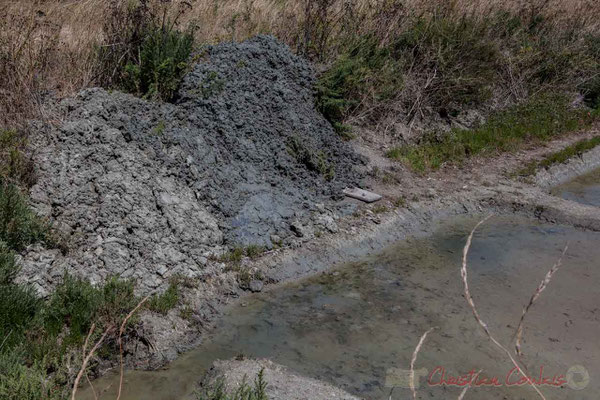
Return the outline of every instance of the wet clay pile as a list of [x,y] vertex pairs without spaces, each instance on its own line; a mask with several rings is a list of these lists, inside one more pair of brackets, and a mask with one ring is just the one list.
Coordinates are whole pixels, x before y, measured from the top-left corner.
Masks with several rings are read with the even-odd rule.
[[151,102],[125,94],[97,89],[84,90],[75,98],[64,100],[57,106],[62,122],[50,126],[40,124],[31,140],[39,170],[37,183],[30,191],[35,210],[46,217],[67,237],[71,252],[64,256],[57,250],[31,249],[23,261],[23,275],[43,293],[60,279],[65,270],[99,282],[112,275],[135,279],[142,289],[156,288],[174,274],[196,277],[206,274],[207,260],[234,245],[284,245],[308,238],[318,230],[336,231],[336,219],[350,211],[338,203],[343,187],[359,184],[361,159],[337,136],[328,122],[315,110],[313,93],[314,75],[310,65],[271,36],[259,36],[242,43],[227,43],[207,48],[185,78],[174,103]]

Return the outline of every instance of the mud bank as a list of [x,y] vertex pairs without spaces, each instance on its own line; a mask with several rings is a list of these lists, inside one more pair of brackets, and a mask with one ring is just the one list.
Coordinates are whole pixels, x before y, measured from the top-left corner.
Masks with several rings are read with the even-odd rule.
[[546,170],[542,170],[537,173],[534,179],[535,184],[541,188],[548,189],[565,183],[577,177],[588,173],[600,167],[600,147],[597,147],[587,152],[586,152],[579,157],[575,157],[562,164],[555,165]]
[[[478,215],[480,219],[489,214],[502,215],[518,215],[551,223],[557,223],[600,232],[600,216],[597,208],[552,196],[545,189],[504,179],[495,186],[483,185],[472,185],[466,190],[430,199],[412,202],[382,214],[377,214],[357,204],[351,206],[359,208],[360,212],[337,220],[338,231],[305,241],[301,247],[272,250],[258,260],[243,259],[240,268],[258,271],[264,276],[265,287],[263,291],[277,290],[281,285],[319,274],[347,262],[353,262],[381,251],[392,244],[410,237],[423,238],[432,233],[439,222],[454,217]],[[243,303],[250,293],[240,288],[234,274],[222,272],[225,266],[211,263],[214,267],[211,278],[198,283],[192,288],[183,288],[184,302],[195,312],[191,322],[179,318],[176,310],[170,313],[167,319],[144,315],[145,332],[155,347],[151,349],[136,345],[134,368],[155,368],[174,359],[201,344],[214,332],[226,309],[232,305]],[[225,354],[214,357],[230,357],[236,354]]]
[[[507,377],[512,366],[504,354],[493,346],[481,331],[464,300],[459,271],[461,252],[466,236],[479,217],[454,217],[430,226],[431,234],[401,241],[376,254],[296,282],[272,286],[269,291],[245,297],[242,302],[226,307],[214,330],[198,348],[186,354],[162,371],[152,372],[133,371],[127,374],[123,400],[139,400],[151,393],[155,399],[192,399],[197,384],[214,359],[227,359],[242,354],[251,357],[269,358],[298,372],[293,374],[323,380],[361,398],[388,400],[392,386],[396,386],[392,399],[411,397],[405,377],[412,353],[421,335],[431,327],[437,327],[421,351],[417,365],[421,395],[433,398],[456,398],[462,388],[427,382],[427,375],[441,365],[453,376],[484,368],[487,377]],[[571,241],[571,247],[563,261],[563,268],[527,319],[523,349],[525,363],[532,371],[544,366],[547,375],[566,374],[573,366],[582,365],[591,373],[600,369],[593,337],[598,320],[592,317],[597,291],[590,283],[598,274],[596,266],[598,233],[517,217],[495,217],[483,226],[475,237],[469,261],[471,289],[482,317],[503,343],[510,343],[523,306],[547,271],[560,255],[566,243]],[[567,399],[594,399],[598,384],[591,381],[582,388],[574,381],[559,387],[543,387],[545,394]],[[490,399],[516,398],[533,399],[538,395],[529,387],[505,384],[500,387],[480,387],[472,390]],[[100,399],[113,399],[117,374],[96,381],[96,389],[108,389]],[[219,361],[212,377],[221,373],[239,376],[239,363]],[[292,379],[285,389],[290,390],[297,379]],[[276,386],[286,383],[275,377]]]
[[600,169],[595,169],[595,170],[580,176],[568,182],[553,188],[550,192],[554,195],[569,200],[575,201],[582,204],[600,207]]

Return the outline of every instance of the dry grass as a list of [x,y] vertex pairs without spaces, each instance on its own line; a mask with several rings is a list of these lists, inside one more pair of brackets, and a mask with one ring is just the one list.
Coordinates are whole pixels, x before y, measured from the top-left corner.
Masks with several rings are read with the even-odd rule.
[[[478,0],[431,1],[423,0],[305,0],[301,1],[281,0],[198,0],[189,2],[184,0],[163,1],[153,0],[152,4],[159,12],[176,13],[184,7],[186,11],[180,20],[183,26],[193,24],[197,26],[196,35],[199,42],[216,42],[224,40],[242,40],[259,33],[272,33],[296,50],[325,63],[335,60],[338,50],[353,35],[372,34],[383,44],[404,27],[409,14],[418,15],[447,10],[459,18],[465,15],[486,17],[493,9],[511,10],[524,18],[543,15],[555,26],[578,26],[583,31],[597,31],[599,22],[595,16],[600,14],[600,2],[593,0],[575,0],[567,2],[556,0],[505,0],[501,3]],[[56,95],[71,95],[80,89],[97,83],[98,72],[95,58],[97,46],[107,45],[103,32],[111,17],[110,8],[117,4],[128,4],[128,0],[52,0],[40,2],[35,0],[0,0],[0,13],[4,16],[0,22],[0,112],[3,126],[17,126],[30,116],[42,114],[42,95],[50,91]],[[418,78],[414,83],[415,89],[421,86]]]
[[[359,35],[373,32],[383,45],[393,33],[400,31],[409,12],[414,15],[426,14],[442,8],[450,10],[459,18],[465,15],[486,16],[494,9],[511,10],[522,17],[544,15],[556,27],[577,25],[586,31],[597,31],[600,23],[596,16],[600,14],[600,2],[593,0],[574,0],[566,2],[557,0],[505,0],[501,2],[458,0],[451,1],[399,0],[233,0],[157,1],[153,5],[176,13],[185,3],[193,6],[181,18],[183,24],[195,24],[198,28],[196,35],[201,42],[215,42],[223,40],[242,40],[259,33],[272,33],[290,45],[293,49],[302,51],[328,62],[337,55],[335,51],[347,38],[348,32]],[[107,25],[111,5],[126,0],[53,0],[41,2],[34,0],[13,1],[0,0],[0,13],[4,16],[0,22],[0,103],[3,113],[3,124],[18,121],[21,117],[39,109],[41,92],[50,90],[67,95],[94,83],[95,68],[94,61],[95,47],[103,43],[103,28]]]
[[544,278],[540,283],[531,297],[529,302],[524,308],[516,332],[515,350],[516,354],[520,356],[522,355],[521,346],[521,342],[523,331],[523,326],[525,318],[530,309],[534,304],[550,282],[554,274],[560,267],[564,256],[568,249],[568,244],[564,249],[560,257],[550,270],[547,273]]
[[417,396],[417,392],[415,386],[414,377],[415,379],[414,367],[417,360],[418,354],[426,339],[429,334],[436,328],[434,327],[426,331],[421,337],[413,353],[411,360],[410,368],[409,383],[412,394],[414,399],[416,400]]
[[[483,330],[485,334],[492,343],[506,354],[517,371],[525,378],[528,378],[520,363],[513,356],[506,346],[502,345],[492,334],[487,323],[482,320],[480,316],[470,291],[468,280],[468,256],[474,235],[477,229],[493,216],[491,215],[478,222],[471,231],[464,246],[462,256],[462,262],[460,270],[462,280],[464,287],[464,296],[470,308],[477,323]],[[532,295],[530,300],[524,308],[517,328],[515,334],[515,352],[518,356],[522,355],[520,343],[522,338],[523,326],[525,317],[531,308],[551,281],[553,276],[561,266],[562,260],[568,249],[568,244],[564,249],[560,257],[547,273]],[[417,392],[414,381],[414,370],[416,361],[419,353],[427,337],[435,328],[429,328],[421,337],[414,351],[411,359],[410,368],[409,383],[413,399],[417,398]],[[465,386],[459,395],[458,400],[462,400],[471,386],[470,384]],[[530,385],[537,393],[541,399],[546,400],[546,398],[536,385]],[[482,370],[479,370],[473,377],[471,382],[476,381]]]
[[[109,325],[105,330],[100,338],[88,353],[86,353],[89,340],[95,329],[96,326],[94,322],[91,326],[84,343],[82,352],[84,356],[81,367],[75,379],[72,389],[71,396],[71,400],[75,400],[80,381],[84,374],[86,374],[88,364],[90,360],[95,354],[108,335],[116,330],[115,325]],[[123,349],[123,345],[122,340],[125,329],[128,322],[132,317],[152,295],[147,295],[126,315],[121,324],[118,333],[118,338],[120,357],[120,376],[118,392],[116,399],[119,400],[122,392],[124,368]],[[88,377],[88,382],[90,385],[95,398],[97,398],[95,390]]]
[[[463,252],[461,271],[461,275],[464,286],[464,290],[465,298],[471,309],[474,317],[492,343],[500,349],[507,355],[511,362],[520,374],[525,378],[527,377],[520,364],[512,355],[510,351],[493,336],[487,324],[481,318],[478,312],[471,294],[468,283],[468,276],[467,261],[468,255],[474,234],[478,227],[488,220],[492,216],[488,216],[477,224],[476,225],[471,232],[464,247]],[[547,399],[540,390],[534,385],[531,386],[543,400]]]

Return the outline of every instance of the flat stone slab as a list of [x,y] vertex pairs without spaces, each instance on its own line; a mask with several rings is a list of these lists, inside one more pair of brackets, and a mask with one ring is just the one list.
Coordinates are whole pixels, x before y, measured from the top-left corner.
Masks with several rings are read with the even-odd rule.
[[366,202],[371,203],[379,200],[383,197],[381,195],[371,192],[358,188],[347,188],[342,191],[346,196]]

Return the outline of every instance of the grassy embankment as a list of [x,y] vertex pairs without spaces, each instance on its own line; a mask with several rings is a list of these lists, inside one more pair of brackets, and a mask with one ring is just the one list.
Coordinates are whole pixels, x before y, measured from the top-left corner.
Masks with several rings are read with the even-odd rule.
[[[414,170],[421,172],[438,168],[445,163],[459,163],[473,155],[490,155],[517,150],[527,144],[546,142],[562,134],[589,127],[600,115],[600,110],[590,110],[583,107],[574,109],[564,95],[553,95],[531,100],[524,104],[511,107],[503,111],[491,115],[485,123],[474,129],[452,129],[450,133],[442,136],[425,136],[418,145],[406,145],[392,149],[387,153],[390,158],[405,160]],[[566,150],[560,154],[566,156],[576,154]]]
[[589,139],[584,139],[559,151],[546,155],[540,160],[535,160],[530,162],[524,167],[517,171],[516,175],[525,177],[533,175],[540,169],[547,169],[554,165],[563,163],[572,158],[581,156],[584,153],[600,145],[600,135]]

